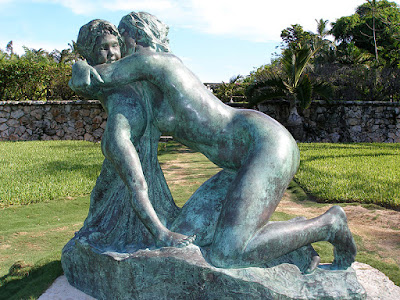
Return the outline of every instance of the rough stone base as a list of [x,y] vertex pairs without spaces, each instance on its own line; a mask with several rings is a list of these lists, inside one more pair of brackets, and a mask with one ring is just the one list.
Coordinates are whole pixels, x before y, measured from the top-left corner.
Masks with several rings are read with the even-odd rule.
[[195,244],[184,248],[163,248],[155,250],[141,250],[131,254],[117,253],[99,253],[85,243],[76,242],[70,243],[63,249],[62,263],[65,275],[71,285],[98,299],[247,299],[366,299],[366,292],[357,280],[355,272],[352,268],[345,271],[332,271],[317,269],[312,275],[303,275],[295,265],[284,264],[269,268],[222,269],[213,267],[205,260],[202,252]]

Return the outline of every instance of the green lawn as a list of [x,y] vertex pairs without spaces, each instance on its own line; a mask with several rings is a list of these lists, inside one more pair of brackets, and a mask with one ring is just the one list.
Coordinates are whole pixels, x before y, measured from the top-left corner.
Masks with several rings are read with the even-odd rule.
[[301,164],[295,179],[303,189],[322,202],[350,202],[371,203],[400,210],[400,144],[322,144],[313,143],[311,144],[300,144],[301,158]]
[[84,197],[56,199],[50,202],[44,202],[20,206],[16,206],[0,209],[0,299],[4,300],[38,298],[62,272],[60,260],[62,248],[66,243],[82,225],[88,211],[89,203],[89,196]]
[[[321,202],[349,202],[372,203],[400,210],[400,144],[319,144],[315,143],[307,144],[299,144],[301,152],[301,163],[300,168],[295,178],[302,188]],[[15,205],[50,201],[61,197],[70,196],[74,197],[89,194],[99,173],[103,159],[100,149],[100,145],[81,141],[37,141],[33,142],[0,142],[0,207]],[[165,149],[160,161],[165,164],[174,153],[171,149],[177,145],[172,143]],[[204,181],[211,174],[202,172],[202,178],[197,178]],[[178,195],[179,201],[186,201],[182,197]]]
[[[0,299],[36,299],[62,272],[59,260],[63,246],[81,226],[87,214],[89,202],[89,194],[99,173],[103,158],[99,144],[72,141],[52,142],[0,142],[0,175]],[[390,144],[300,144],[302,159],[302,164],[296,179],[302,187],[321,201],[343,201],[356,200],[388,205],[383,199],[390,198],[390,206],[399,208],[399,145]],[[161,147],[159,158],[174,197],[181,207],[196,188],[205,180],[220,170],[200,154],[191,152],[175,143],[169,143]],[[356,236],[359,252],[356,260],[369,263],[389,276],[396,284],[400,284],[400,267],[382,261],[363,247],[363,241]],[[331,246],[320,242],[316,247],[326,259],[331,259]],[[276,213],[273,220],[284,220],[294,217],[283,213]],[[379,178],[379,185],[369,189],[368,185],[372,185]],[[356,195],[346,198],[354,190],[358,191]]]
[[80,141],[36,141],[32,142],[0,142],[0,207],[4,206],[51,201],[60,197],[84,195],[90,193],[99,174],[103,158],[99,144]]

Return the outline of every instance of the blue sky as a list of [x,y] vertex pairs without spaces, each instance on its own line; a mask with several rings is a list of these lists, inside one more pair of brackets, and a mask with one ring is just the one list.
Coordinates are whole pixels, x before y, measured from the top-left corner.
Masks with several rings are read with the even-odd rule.
[[239,74],[246,75],[257,67],[269,62],[280,42],[280,31],[292,24],[300,24],[307,30],[316,31],[316,19],[322,19],[333,21],[340,17],[352,14],[357,6],[365,2],[365,0],[337,0],[333,1],[313,0],[282,0],[278,1],[256,0],[128,0],[38,0],[29,1],[21,0],[0,0],[0,25],[2,29],[0,35],[0,49],[4,49],[11,39],[17,52],[23,53],[22,46],[38,49],[43,48],[50,51],[54,49],[61,50],[67,48],[71,40],[75,40],[80,27],[93,19],[104,19],[118,25],[120,18],[132,11],[145,11],[155,15],[170,27],[169,35],[172,52],[183,60],[186,65],[204,82],[215,82],[228,81],[231,77]]

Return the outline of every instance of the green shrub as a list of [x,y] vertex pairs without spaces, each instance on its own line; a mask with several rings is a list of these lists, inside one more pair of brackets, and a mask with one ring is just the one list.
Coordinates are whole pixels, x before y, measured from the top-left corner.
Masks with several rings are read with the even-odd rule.
[[37,50],[24,47],[25,54],[21,56],[13,54],[12,41],[7,46],[7,52],[0,51],[0,101],[13,100],[13,101],[28,100],[53,100],[74,99],[79,97],[69,88],[68,83],[71,77],[72,69],[71,65],[80,57],[72,49],[65,49],[61,51],[55,50],[50,53],[42,49]]
[[71,76],[71,66],[60,64],[51,64],[44,62],[33,62],[26,59],[20,59],[16,60],[0,60],[0,101],[11,100],[17,101],[24,100],[45,100],[70,99],[77,98],[76,94],[67,86]]

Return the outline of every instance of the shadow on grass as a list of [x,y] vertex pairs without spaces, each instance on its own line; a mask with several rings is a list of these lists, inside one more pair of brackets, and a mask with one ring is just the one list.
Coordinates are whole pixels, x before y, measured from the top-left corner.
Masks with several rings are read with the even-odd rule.
[[[54,144],[50,143],[48,146],[49,148],[60,149],[66,148],[69,149],[75,149],[78,151],[79,151],[84,148],[99,148],[100,150],[100,143],[96,143],[84,141],[74,140],[73,141],[69,141],[69,143],[58,143]],[[48,141],[45,142],[48,143]]]
[[89,165],[87,163],[81,164],[83,163],[71,163],[71,160],[66,160],[64,161],[53,161],[46,164],[46,173],[50,175],[50,176],[59,174],[68,171],[72,172],[76,172],[80,174],[84,174],[86,178],[92,179],[96,179],[101,169],[103,161]]
[[166,143],[164,142],[159,143],[158,148],[158,155],[161,156],[165,154],[169,154],[188,153],[193,153],[197,152],[175,141],[170,141]]
[[63,274],[60,260],[49,262],[38,267],[33,267],[15,264],[10,269],[8,274],[0,278],[0,300],[38,299],[56,279]]
[[301,143],[301,148],[304,150],[314,150],[318,149],[320,150],[327,149],[331,150],[332,149],[358,149],[379,150],[388,149],[392,150],[399,149],[400,145],[399,145],[395,143],[341,143],[337,144],[331,143]]
[[374,152],[376,153],[366,154],[359,154],[339,155],[326,155],[322,154],[318,155],[310,155],[309,157],[305,158],[302,159],[302,162],[309,162],[317,160],[335,159],[346,158],[357,158],[355,159],[362,158],[367,158],[372,157],[370,158],[383,157],[385,156],[390,157],[397,157],[398,154],[394,153],[382,153]]

